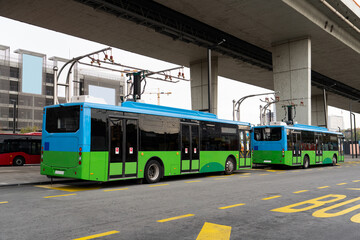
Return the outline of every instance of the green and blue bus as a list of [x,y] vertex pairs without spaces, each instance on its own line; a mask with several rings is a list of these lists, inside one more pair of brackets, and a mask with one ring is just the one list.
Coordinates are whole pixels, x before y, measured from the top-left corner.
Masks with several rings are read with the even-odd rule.
[[330,164],[335,165],[339,162],[344,162],[343,133],[329,131],[327,128],[298,124],[288,125],[284,124],[259,126],[253,127],[251,136],[253,156],[253,163],[256,164],[277,165],[300,166],[307,168],[311,165],[315,165]]
[[209,113],[134,102],[126,102],[119,106],[115,106],[85,102],[83,103],[69,103],[45,107],[43,117],[41,174],[51,176],[90,180],[103,182],[124,179],[144,179],[149,183],[158,182],[162,177],[185,174],[215,172],[223,171],[227,174],[242,168],[251,168],[250,131],[251,127],[249,123],[218,119],[216,115]]

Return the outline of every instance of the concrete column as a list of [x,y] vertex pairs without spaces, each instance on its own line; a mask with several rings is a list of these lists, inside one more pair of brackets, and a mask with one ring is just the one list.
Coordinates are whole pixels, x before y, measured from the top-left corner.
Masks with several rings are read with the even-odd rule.
[[[191,86],[191,90],[192,110],[208,110],[208,80],[207,59],[203,59],[192,63],[190,63]],[[212,113],[217,114],[218,92],[218,61],[217,57],[213,57],[211,66],[212,78]]]
[[294,121],[303,124],[311,125],[311,40],[307,38],[306,39],[294,40],[283,43],[275,44],[273,47],[273,55],[272,53],[273,63],[274,91],[279,91],[280,102],[276,106],[276,117],[279,122],[284,118],[285,114],[284,106],[292,103],[296,105],[296,113]]
[[[312,96],[311,103],[311,125],[325,127],[327,121],[328,123],[328,116],[326,116],[326,121],[325,120],[325,115],[326,115],[324,105],[324,96],[322,95],[315,95],[317,96]],[[328,106],[326,106],[326,112],[328,112],[327,110]]]

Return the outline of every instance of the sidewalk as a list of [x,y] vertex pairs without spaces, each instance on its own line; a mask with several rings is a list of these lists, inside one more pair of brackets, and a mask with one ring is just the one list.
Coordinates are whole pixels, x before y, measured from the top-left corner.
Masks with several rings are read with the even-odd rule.
[[[15,186],[19,185],[38,184],[51,184],[51,179],[46,176],[40,174],[40,165],[25,165],[23,166],[0,166],[0,187],[5,186]],[[57,183],[66,181],[66,182],[70,181],[74,181],[74,179],[62,178],[54,178],[53,180],[54,184],[56,181]]]
[[[31,185],[32,184],[51,184],[51,179],[46,176],[40,174],[40,165],[26,165],[18,167],[12,166],[0,166],[0,187],[5,186]],[[65,178],[54,178],[52,183],[59,183],[75,181],[79,181],[80,180]],[[353,159],[351,155],[345,155],[345,163],[360,162],[360,156],[357,158],[354,157]]]

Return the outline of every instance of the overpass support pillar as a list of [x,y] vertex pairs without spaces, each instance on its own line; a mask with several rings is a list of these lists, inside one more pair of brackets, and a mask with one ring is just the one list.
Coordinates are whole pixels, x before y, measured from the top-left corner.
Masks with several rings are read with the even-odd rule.
[[295,104],[296,109],[293,114],[295,122],[311,125],[311,40],[307,37],[306,39],[292,40],[274,45],[272,53],[274,86],[274,90],[281,92],[277,94],[280,98],[280,102],[276,104],[276,117],[278,121],[282,120],[285,115],[285,111],[283,107],[290,104]]
[[[203,111],[208,111],[209,107],[208,106],[208,63],[206,59],[202,60],[190,63],[191,86],[191,90],[192,110]],[[218,60],[216,56],[211,59],[211,99],[212,113],[217,114],[218,86]]]
[[311,124],[315,126],[327,127],[328,119],[328,107],[326,103],[326,101],[324,101],[324,95],[315,95],[317,96],[312,96],[311,104],[312,114],[312,122]]

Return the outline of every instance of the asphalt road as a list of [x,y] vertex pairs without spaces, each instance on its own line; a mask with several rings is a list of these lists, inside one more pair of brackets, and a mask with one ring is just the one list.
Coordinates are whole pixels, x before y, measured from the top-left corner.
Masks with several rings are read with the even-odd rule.
[[30,185],[14,187],[0,187],[0,239],[166,239],[318,239],[360,239],[360,162],[349,161],[337,166],[313,167],[307,170],[299,169],[256,169],[239,171],[229,177],[221,174],[184,176],[168,178],[154,185],[139,184],[135,181],[123,181],[101,185],[88,182],[34,186]]

